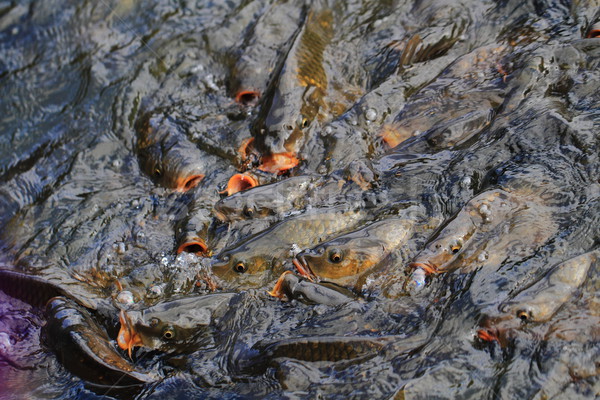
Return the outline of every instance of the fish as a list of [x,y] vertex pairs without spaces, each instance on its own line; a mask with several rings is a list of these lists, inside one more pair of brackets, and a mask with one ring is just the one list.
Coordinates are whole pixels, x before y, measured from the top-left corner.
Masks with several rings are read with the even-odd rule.
[[248,27],[247,40],[243,49],[234,54],[236,61],[231,72],[231,78],[230,89],[233,97],[237,103],[250,106],[257,106],[267,87],[272,76],[280,70],[282,62],[279,54],[285,54],[289,51],[289,47],[298,33],[306,13],[303,6],[304,1],[287,1],[283,2],[275,2],[267,7],[254,23]]
[[226,282],[235,283],[240,287],[257,286],[262,285],[266,279],[271,279],[271,273],[280,274],[284,261],[290,256],[290,251],[296,248],[301,249],[312,246],[329,238],[333,235],[348,231],[366,219],[367,213],[360,210],[346,210],[343,206],[336,209],[331,209],[311,211],[278,223],[269,229],[252,237],[240,244],[235,245],[222,251],[216,258],[212,265],[212,271],[215,276]]
[[46,335],[51,347],[63,365],[74,374],[90,382],[105,385],[118,386],[139,385],[158,381],[161,377],[155,373],[141,370],[126,359],[121,354],[114,346],[105,329],[99,326],[95,319],[91,317],[90,312],[72,300],[62,297],[51,298],[46,307],[47,322],[44,328]]
[[214,321],[225,313],[231,300],[235,295],[230,293],[216,293],[193,297],[187,297],[160,303],[142,310],[122,310],[119,314],[120,328],[117,341],[120,348],[127,351],[131,357],[132,348],[140,346],[166,353],[181,353],[196,350],[200,347],[210,344],[212,340],[211,332],[211,326]]
[[414,223],[409,220],[398,218],[389,218],[373,223],[353,232],[335,238],[297,255],[294,261],[301,275],[313,280],[323,280],[346,286],[355,284],[359,277],[379,264],[393,251],[404,243],[408,239]]
[[211,164],[209,157],[187,138],[182,128],[172,118],[159,115],[147,114],[136,123],[136,130],[138,135],[137,148],[141,168],[149,176],[160,185],[181,192],[185,192],[197,186],[204,178]]
[[296,275],[291,271],[285,271],[277,281],[272,290],[267,292],[270,295],[279,299],[296,300],[300,301],[306,304],[322,304],[330,306],[335,306],[347,303],[355,299],[355,295],[350,291],[342,287],[328,283],[315,283],[302,278]]
[[557,231],[557,226],[552,217],[551,209],[538,198],[500,189],[495,189],[483,193],[470,200],[459,212],[436,232],[424,249],[420,251],[409,265],[413,272],[406,282],[407,291],[420,290],[425,284],[426,276],[453,271],[470,272],[481,267],[491,270],[498,267],[512,258],[522,258],[531,254]]
[[217,202],[214,206],[214,212],[218,219],[225,222],[229,222],[266,217],[266,216],[275,215],[294,209],[297,205],[315,184],[316,177],[303,175],[305,176],[295,176],[273,183],[252,188],[242,193],[236,193],[226,197]]
[[586,280],[589,270],[598,263],[599,251],[595,250],[572,258],[555,265],[541,278],[521,291],[511,299],[503,302],[498,308],[499,313],[484,316],[480,324],[482,328],[478,330],[477,334],[479,338],[485,341],[496,341],[504,347],[509,341],[514,329],[518,328],[525,323],[542,323],[550,320],[562,306],[572,298],[574,293]]
[[277,359],[283,358],[309,362],[323,362],[332,363],[353,360],[364,360],[374,357],[395,339],[388,337],[381,337],[377,338],[363,337],[323,336],[321,337],[309,337],[291,338],[276,340],[265,340],[257,343],[245,354],[238,361],[238,368],[245,373],[252,374],[262,374],[269,366],[273,366]]
[[303,135],[324,105],[323,100],[327,90],[328,80],[324,65],[324,52],[333,36],[333,12],[327,9],[309,12],[301,31],[295,40],[288,54],[273,94],[270,108],[265,119],[265,127],[266,135],[260,137],[269,154],[290,153],[297,153]]
[[207,193],[206,195],[198,196],[193,200],[190,208],[182,219],[175,225],[176,235],[176,253],[179,254],[183,252],[193,253],[198,256],[207,257],[211,255],[212,250],[209,246],[209,227],[213,220],[211,205],[214,201],[216,196]]

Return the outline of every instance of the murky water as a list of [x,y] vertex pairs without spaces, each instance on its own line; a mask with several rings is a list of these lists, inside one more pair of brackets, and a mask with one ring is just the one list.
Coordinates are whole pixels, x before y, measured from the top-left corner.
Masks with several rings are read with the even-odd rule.
[[[595,1],[458,1],[233,1],[227,2],[55,1],[0,2],[0,270],[0,398],[291,398],[595,398],[600,395],[598,269],[600,198],[599,134],[600,130],[600,4]],[[147,314],[135,323],[146,343],[129,354],[117,347],[120,310],[130,308],[129,316]],[[42,307],[49,296],[59,294],[78,303],[59,315]],[[187,300],[205,298],[213,291],[233,294],[226,308]],[[263,185],[226,198],[229,177],[241,173],[243,185]],[[87,346],[101,358],[82,364]],[[122,380],[109,371],[109,362],[122,367]],[[13,281],[14,271],[33,278]],[[285,271],[280,292],[272,290]],[[150,338],[163,341],[151,350]],[[166,325],[151,323],[159,314]]]

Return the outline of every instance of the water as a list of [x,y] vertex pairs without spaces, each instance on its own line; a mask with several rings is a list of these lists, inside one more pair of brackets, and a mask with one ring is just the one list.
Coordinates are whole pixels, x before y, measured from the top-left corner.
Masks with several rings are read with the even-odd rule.
[[[187,355],[136,350],[134,363],[163,377],[153,383],[126,389],[87,383],[62,365],[44,338],[44,312],[0,291],[0,398],[200,398],[596,398],[600,393],[598,374],[598,265],[592,265],[585,281],[549,321],[519,325],[507,346],[477,338],[483,316],[497,313],[502,304],[549,272],[554,265],[597,248],[599,207],[600,39],[584,38],[600,15],[595,1],[555,2],[329,1],[168,2],[164,1],[43,1],[0,2],[0,209],[2,269],[21,270],[67,288],[73,297],[102,302],[126,291],[139,309],[183,295],[200,296],[211,287],[203,278],[223,249],[232,248],[282,220],[332,207],[365,208],[369,221],[399,215],[420,221],[410,238],[352,291],[359,297],[338,306],[278,300],[266,294],[279,275],[266,276],[269,285],[257,288],[215,280],[224,290],[238,293],[228,312],[216,322],[213,342]],[[264,184],[294,175],[317,174],[322,181],[302,201],[265,218],[237,221],[230,226],[213,220],[212,209],[231,175],[246,170]],[[178,140],[193,143],[206,170],[199,185],[186,193],[176,192],[140,166],[141,121],[149,116],[166,121],[181,133]],[[312,92],[310,101],[277,102],[277,88],[300,87],[289,73],[309,12],[333,15],[333,30],[317,58],[321,93]],[[390,340],[378,352],[354,360],[312,361],[296,356],[270,358],[256,350],[261,343],[320,336]],[[474,240],[464,242],[461,259],[471,260],[465,267],[421,278],[419,291],[405,291],[410,262],[420,261],[428,244],[471,225],[475,226]],[[311,121],[292,134],[300,166],[279,176],[259,171],[260,158],[279,149],[290,133],[264,132],[265,121],[296,119],[311,114]],[[192,211],[214,258],[175,252]],[[499,189],[515,195],[515,209],[505,213],[490,203],[476,204],[483,221],[468,213],[470,201]],[[264,86],[244,104],[236,103],[236,82],[257,82]],[[116,324],[102,315],[108,334],[116,338]],[[238,149],[252,137],[256,139],[244,159]]]

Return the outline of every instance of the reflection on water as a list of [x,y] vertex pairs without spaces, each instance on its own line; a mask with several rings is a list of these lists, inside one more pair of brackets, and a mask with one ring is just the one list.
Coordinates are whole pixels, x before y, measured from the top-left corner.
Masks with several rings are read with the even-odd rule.
[[[599,238],[600,41],[597,37],[600,5],[596,1],[546,2],[341,1],[325,0],[186,2],[116,0],[0,2],[0,318],[0,398],[198,398],[532,398],[594,398],[600,395],[598,372],[599,307],[596,251]],[[57,294],[71,298],[70,315],[51,314],[35,303]],[[216,314],[211,306],[189,301],[214,291],[232,293],[227,307]],[[570,260],[588,260],[582,276],[568,275],[558,285],[551,274]],[[229,178],[241,172],[259,187],[224,197]],[[124,328],[125,317],[145,314],[145,343],[135,343],[135,324]],[[81,361],[71,353],[91,357],[92,372],[77,373]],[[127,372],[133,382],[114,378],[113,366]],[[147,347],[160,340],[159,352]]]

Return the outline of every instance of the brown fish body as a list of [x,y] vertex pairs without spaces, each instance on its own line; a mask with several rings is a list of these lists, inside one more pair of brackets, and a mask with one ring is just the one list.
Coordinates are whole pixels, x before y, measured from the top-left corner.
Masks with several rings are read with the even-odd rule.
[[269,229],[232,248],[226,249],[217,256],[219,261],[212,266],[213,273],[224,281],[235,282],[242,286],[246,285],[255,286],[263,284],[266,278],[271,278],[271,273],[279,274],[284,260],[290,257],[290,253],[294,248],[301,249],[313,246],[318,243],[323,241],[338,233],[346,232],[362,222],[367,216],[365,212],[359,211],[346,211],[341,209],[316,212],[309,212],[281,222]]
[[207,155],[200,151],[196,145],[190,141],[180,127],[168,118],[161,116],[145,116],[137,124],[138,138],[137,145],[141,168],[144,172],[161,185],[184,193],[201,182],[207,172],[207,168],[210,164],[207,159]]
[[408,239],[413,223],[408,220],[397,218],[390,218],[370,224],[356,231],[335,238],[319,245],[310,250],[299,253],[297,259],[318,279],[325,280],[344,285],[351,285],[364,273],[377,265],[388,255]]

